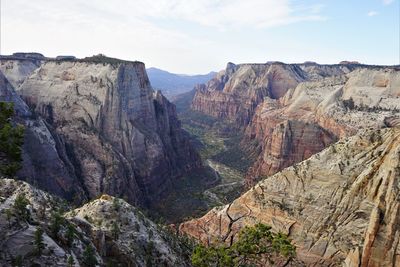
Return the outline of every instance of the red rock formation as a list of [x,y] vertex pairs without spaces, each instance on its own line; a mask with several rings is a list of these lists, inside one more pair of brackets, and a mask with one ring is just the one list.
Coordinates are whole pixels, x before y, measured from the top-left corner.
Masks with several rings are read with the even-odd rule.
[[188,234],[206,244],[210,242],[222,242],[236,236],[242,227],[260,222],[273,226],[273,230],[287,233],[297,246],[297,257],[309,266],[339,266],[354,267],[400,266],[399,241],[400,234],[399,207],[400,128],[388,129],[362,132],[349,138],[343,139],[307,160],[288,168],[260,182],[240,197],[228,205],[215,208],[201,218],[189,221],[180,225],[180,231]]

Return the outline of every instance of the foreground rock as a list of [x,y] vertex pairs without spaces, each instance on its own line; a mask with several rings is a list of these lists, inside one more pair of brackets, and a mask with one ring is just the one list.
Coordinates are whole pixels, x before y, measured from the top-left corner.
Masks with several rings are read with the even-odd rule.
[[[149,220],[139,211],[123,200],[106,195],[66,214],[65,219],[62,223],[58,234],[54,235],[51,230],[51,223],[54,218],[54,212],[67,208],[61,200],[31,186],[25,182],[8,179],[0,179],[0,233],[2,237],[0,244],[0,266],[10,266],[18,259],[22,262],[22,266],[68,266],[67,261],[70,256],[74,259],[75,266],[85,266],[85,251],[88,246],[93,248],[93,255],[99,265],[112,264],[119,266],[189,266],[187,252],[174,235],[158,226]],[[31,218],[27,220],[18,219],[14,211],[9,221],[5,210],[13,210],[15,199],[20,194],[24,195],[30,203],[27,207]],[[44,230],[43,238],[44,250],[40,256],[35,251],[34,236],[38,226]],[[75,229],[72,243],[67,243],[67,229],[71,226]]]
[[189,266],[188,252],[184,247],[174,236],[173,232],[168,232],[145,217],[142,212],[122,200],[104,194],[102,197],[91,202],[67,214],[67,217],[82,228],[91,238],[95,244],[101,256],[113,259],[114,262],[122,264],[125,266]]
[[[24,167],[19,177],[38,183],[40,187],[70,199],[82,199],[82,191],[86,197],[92,198],[104,192],[114,195],[125,196],[130,203],[147,204],[157,201],[171,190],[171,181],[187,171],[197,167],[201,164],[199,157],[190,144],[176,116],[175,108],[161,93],[153,91],[145,71],[144,64],[139,62],[128,62],[99,56],[80,60],[37,60],[5,58],[0,59],[1,71],[7,79],[5,83],[19,94],[32,112],[35,119],[22,118],[29,129],[24,150],[27,158],[32,160],[24,160]],[[45,149],[30,138],[31,125],[42,125],[41,136],[50,147]],[[58,152],[49,160],[45,152],[52,150]],[[43,173],[42,169],[49,170]],[[52,172],[56,170],[61,174]]]
[[[82,262],[84,250],[87,246],[94,246],[90,239],[85,236],[79,234],[75,235],[73,246],[68,247],[62,242],[64,234],[60,234],[60,239],[56,240],[54,236],[50,236],[49,224],[51,220],[52,213],[64,206],[61,200],[33,187],[25,182],[8,179],[0,179],[0,236],[2,236],[0,243],[0,266],[15,266],[18,259],[21,263],[21,266],[58,266],[67,266],[67,259],[71,255],[76,263]],[[26,220],[17,217],[16,213],[13,208],[15,200],[19,194],[26,197],[30,204],[26,207],[29,211],[30,219]],[[39,227],[44,229],[43,238],[44,248],[41,256],[36,254],[34,240],[35,233]],[[96,251],[94,254],[97,260],[101,265],[102,260]],[[11,215],[8,219],[7,210],[11,211]],[[65,233],[65,227],[61,232]]]
[[399,240],[400,236],[399,209],[400,130],[398,127],[379,130],[368,130],[349,138],[343,139],[307,160],[288,168],[260,182],[250,190],[227,206],[215,208],[203,217],[182,224],[180,230],[206,243],[230,239],[244,226],[261,222],[271,225],[275,231],[285,232],[293,239],[298,248],[298,258],[311,266],[384,266],[400,266],[400,253]]

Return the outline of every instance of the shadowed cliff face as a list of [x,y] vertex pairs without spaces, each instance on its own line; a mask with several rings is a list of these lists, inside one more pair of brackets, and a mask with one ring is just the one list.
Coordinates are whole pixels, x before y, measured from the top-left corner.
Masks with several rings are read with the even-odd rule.
[[206,243],[230,240],[230,236],[236,236],[242,227],[260,222],[271,225],[275,231],[285,232],[293,239],[297,247],[297,256],[309,266],[398,266],[400,259],[399,237],[400,233],[399,212],[400,128],[364,131],[349,138],[343,139],[307,160],[288,168],[260,182],[243,195],[228,205],[215,208],[203,217],[186,222],[180,226],[180,230]]
[[[61,160],[67,168],[71,179],[78,182],[88,197],[94,197],[104,192],[114,195],[125,196],[132,203],[142,203],[151,202],[158,199],[170,189],[171,179],[201,164],[197,154],[190,145],[176,117],[175,107],[171,104],[159,93],[152,90],[143,64],[139,62],[126,62],[98,63],[87,61],[46,61],[29,73],[24,80],[15,89],[36,115],[44,119],[43,123],[54,140],[54,146]],[[73,185],[66,179],[48,173],[46,180],[56,180],[66,188]],[[10,68],[2,68],[5,76],[9,75],[11,80],[15,80]],[[45,189],[56,192],[57,188],[49,185]],[[16,61],[14,65],[24,65],[24,62]],[[31,154],[36,152],[32,144]],[[27,138],[27,147],[31,139]]]

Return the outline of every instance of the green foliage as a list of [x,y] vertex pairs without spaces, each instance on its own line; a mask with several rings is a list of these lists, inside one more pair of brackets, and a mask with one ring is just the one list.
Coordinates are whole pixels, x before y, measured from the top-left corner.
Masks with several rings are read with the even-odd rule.
[[115,211],[119,211],[119,210],[121,206],[120,200],[118,198],[114,197],[113,200],[112,204],[113,208]]
[[73,243],[75,236],[76,230],[73,224],[69,223],[67,226],[66,237],[68,246],[70,246],[71,247]]
[[34,241],[35,251],[36,255],[41,255],[42,251],[45,247],[45,244],[43,242],[43,232],[42,228],[38,227],[35,232],[34,235]]
[[0,174],[10,177],[16,176],[14,175],[21,167],[22,153],[21,146],[23,145],[24,131],[24,127],[20,125],[13,126],[11,120],[11,119],[14,114],[14,108],[13,103],[4,102],[0,102]]
[[84,251],[83,254],[83,262],[84,266],[89,267],[94,267],[98,264],[97,260],[95,256],[95,252],[93,247],[90,245],[88,245]]
[[75,263],[74,259],[72,255],[70,255],[67,260],[67,266],[70,267],[74,266]]
[[26,207],[26,206],[30,204],[29,200],[26,198],[24,194],[18,194],[13,205],[14,211],[18,219],[28,220],[29,218],[29,212]]
[[211,247],[207,248],[199,244],[195,249],[192,256],[192,262],[193,266],[199,267],[220,266],[224,266],[228,267],[230,266],[234,266],[234,260],[233,255],[231,255],[232,251],[222,246],[217,247]]
[[154,243],[153,241],[149,241],[147,244],[145,251],[146,252],[145,257],[145,262],[147,267],[149,267],[153,266],[153,260],[152,262],[153,257]]
[[115,221],[114,221],[111,227],[111,232],[114,239],[118,239],[119,238],[120,230],[118,223]]
[[237,241],[230,246],[221,245],[207,247],[199,245],[195,248],[192,257],[192,264],[197,267],[220,266],[232,267],[241,266],[262,266],[268,263],[273,263],[273,258],[283,257],[290,260],[295,256],[295,246],[291,244],[291,242],[286,235],[279,233],[276,234],[271,231],[271,227],[260,223],[252,227],[244,227],[239,234]]
[[57,236],[60,230],[62,225],[64,225],[65,221],[65,220],[61,214],[60,212],[53,212],[51,216],[50,230],[53,236],[53,237],[57,238]]
[[12,259],[12,266],[19,267],[21,267],[23,263],[23,257],[20,255],[19,254],[16,258]]
[[11,227],[11,219],[13,215],[12,211],[10,210],[12,209],[5,209],[5,212],[9,227]]

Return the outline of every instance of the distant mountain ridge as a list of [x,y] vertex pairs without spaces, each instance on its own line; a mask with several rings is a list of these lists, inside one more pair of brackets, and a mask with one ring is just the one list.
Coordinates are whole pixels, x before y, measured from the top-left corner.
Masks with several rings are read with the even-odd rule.
[[163,70],[156,68],[152,67],[147,69],[147,73],[153,88],[157,89],[162,91],[165,96],[169,98],[189,91],[193,89],[196,84],[205,83],[212,79],[217,73],[213,71],[207,74],[201,75],[196,75],[176,74]]

